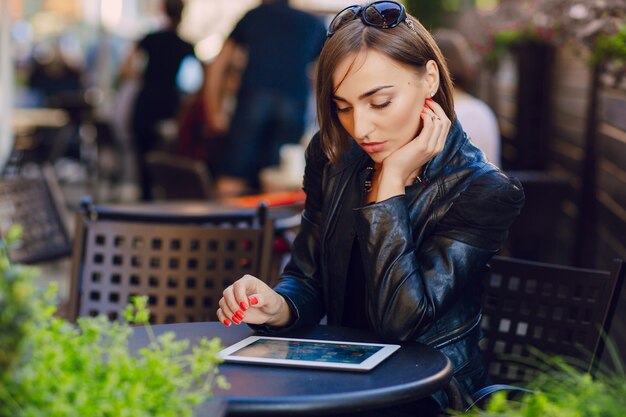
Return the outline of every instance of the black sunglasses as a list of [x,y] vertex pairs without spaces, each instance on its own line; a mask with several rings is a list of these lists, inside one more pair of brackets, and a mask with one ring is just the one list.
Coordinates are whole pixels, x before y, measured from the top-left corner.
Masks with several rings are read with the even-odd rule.
[[377,1],[363,6],[355,5],[347,7],[338,13],[331,22],[327,33],[327,37],[331,36],[338,30],[348,22],[360,17],[363,23],[370,26],[382,29],[394,28],[407,18],[406,12],[403,5],[394,1],[383,0],[385,1]]

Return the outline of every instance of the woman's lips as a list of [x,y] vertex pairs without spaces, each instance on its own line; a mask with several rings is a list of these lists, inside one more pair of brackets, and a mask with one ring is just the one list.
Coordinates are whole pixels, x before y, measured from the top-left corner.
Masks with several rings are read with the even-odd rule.
[[362,143],[361,146],[364,150],[365,152],[370,153],[380,152],[384,150],[384,148],[385,142],[373,142],[369,143]]

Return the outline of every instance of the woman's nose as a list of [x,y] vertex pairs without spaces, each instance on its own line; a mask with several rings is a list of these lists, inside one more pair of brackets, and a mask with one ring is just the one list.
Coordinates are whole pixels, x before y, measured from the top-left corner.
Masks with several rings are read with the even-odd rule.
[[373,124],[370,118],[368,117],[367,112],[355,110],[353,116],[353,132],[355,139],[362,139],[368,136],[373,132],[374,128]]

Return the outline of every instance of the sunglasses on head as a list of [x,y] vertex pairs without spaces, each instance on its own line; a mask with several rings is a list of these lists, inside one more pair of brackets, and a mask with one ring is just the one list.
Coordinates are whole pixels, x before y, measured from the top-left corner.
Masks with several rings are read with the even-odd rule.
[[383,29],[393,28],[399,25],[403,21],[407,20],[408,23],[406,12],[403,5],[394,1],[383,0],[385,1],[377,1],[363,6],[355,5],[347,7],[338,13],[331,22],[327,34],[328,38],[347,23],[359,17],[365,25]]

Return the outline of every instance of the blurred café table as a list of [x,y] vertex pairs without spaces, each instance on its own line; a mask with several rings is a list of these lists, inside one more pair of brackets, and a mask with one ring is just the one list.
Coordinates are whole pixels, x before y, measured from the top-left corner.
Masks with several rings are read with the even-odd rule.
[[133,216],[144,219],[148,218],[152,221],[168,222],[183,217],[192,222],[202,222],[203,218],[220,216],[229,217],[235,214],[243,216],[251,216],[259,212],[260,207],[266,207],[267,217],[274,219],[274,227],[278,230],[291,228],[299,225],[301,212],[303,207],[305,196],[303,190],[288,192],[278,192],[211,200],[190,200],[156,201],[119,204],[100,204],[94,205],[88,196],[84,197],[80,205],[100,216],[111,218]]
[[12,110],[12,123],[13,131],[16,136],[19,136],[27,134],[33,130],[39,128],[60,128],[66,126],[69,121],[69,116],[66,110],[49,108],[16,108]]

